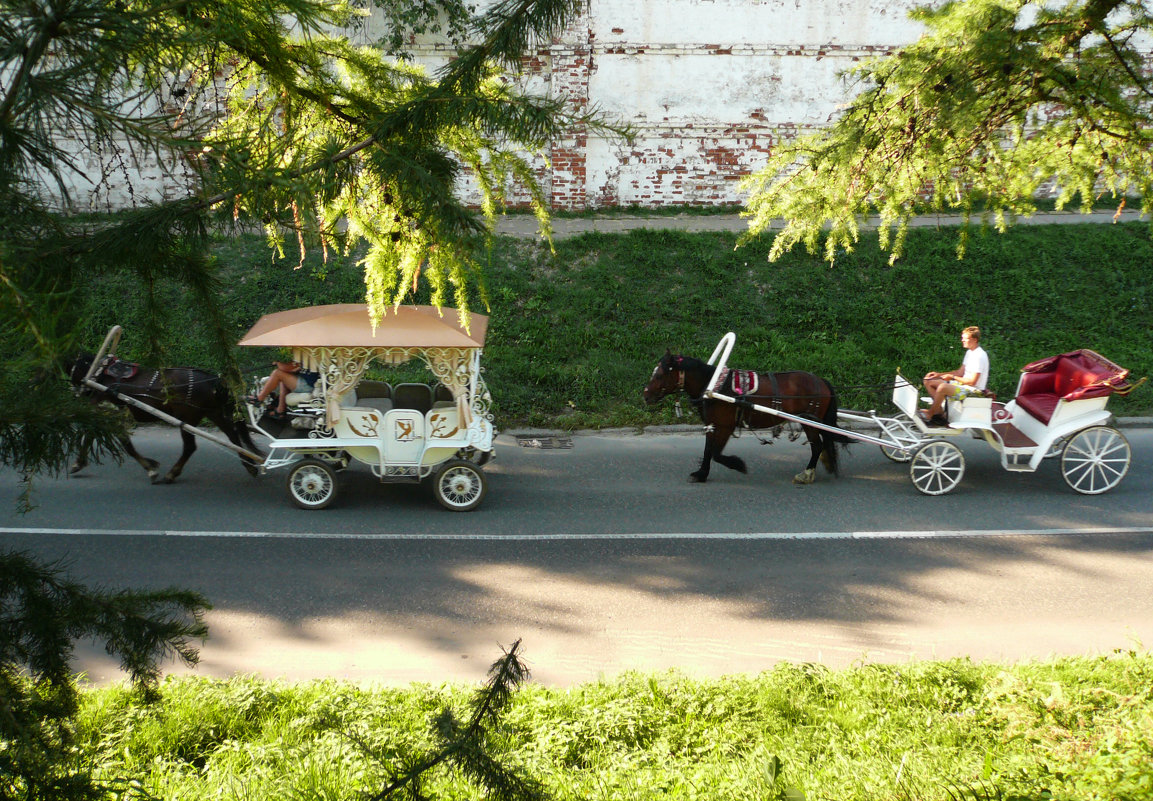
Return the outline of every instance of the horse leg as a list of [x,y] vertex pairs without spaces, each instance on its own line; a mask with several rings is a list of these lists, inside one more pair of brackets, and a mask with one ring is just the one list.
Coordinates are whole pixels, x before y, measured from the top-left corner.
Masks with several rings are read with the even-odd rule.
[[138,462],[146,472],[153,483],[157,483],[157,478],[159,474],[159,463],[155,460],[144,456],[137,452],[132,443],[130,438],[126,437],[119,440],[126,453]]
[[69,475],[74,474],[84,469],[88,464],[88,454],[90,445],[92,438],[88,436],[84,436],[81,442],[79,451],[75,460],[69,469]]
[[164,477],[160,483],[171,484],[179,476],[188,460],[195,451],[197,446],[196,437],[188,432],[182,429],[181,433],[183,445],[183,450],[181,456]]
[[[225,417],[213,420],[217,426],[233,444],[246,449],[255,454],[260,453],[248,432],[246,423],[242,422],[238,423]],[[239,455],[242,464],[251,476],[259,476],[258,462],[254,462],[246,456]]]
[[820,456],[820,460],[830,474],[835,476],[839,474],[839,462],[837,454],[837,448],[838,442],[836,436],[827,432],[822,432],[821,438],[823,447]]
[[824,450],[821,436],[819,431],[808,427],[804,428],[811,451],[811,457],[805,469],[793,477],[793,483],[800,485],[811,484],[815,479],[815,467],[818,461],[823,455]]
[[707,480],[710,470],[711,462],[715,460],[719,464],[742,473],[747,473],[747,467],[740,457],[723,455],[722,451],[733,432],[733,427],[714,427],[713,431],[707,433],[705,448],[700,468],[689,476],[690,483],[703,483]]

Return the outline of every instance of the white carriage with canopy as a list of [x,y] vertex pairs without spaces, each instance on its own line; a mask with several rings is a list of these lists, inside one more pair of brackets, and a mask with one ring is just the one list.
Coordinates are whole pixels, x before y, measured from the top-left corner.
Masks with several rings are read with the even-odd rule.
[[[336,496],[337,473],[354,461],[366,464],[382,482],[416,482],[433,475],[435,496],[448,510],[467,511],[477,507],[485,495],[487,482],[482,466],[492,456],[494,433],[489,394],[479,365],[489,318],[472,313],[467,330],[455,309],[413,305],[390,309],[375,329],[363,304],[338,304],[288,310],[264,315],[238,343],[243,346],[288,349],[302,368],[320,374],[312,392],[289,394],[286,419],[274,420],[260,404],[248,403],[251,426],[270,440],[264,470],[288,468],[288,489],[295,504],[313,510],[328,506]],[[363,378],[370,365],[396,366],[414,360],[424,363],[434,380],[429,383],[405,382],[396,384]]]

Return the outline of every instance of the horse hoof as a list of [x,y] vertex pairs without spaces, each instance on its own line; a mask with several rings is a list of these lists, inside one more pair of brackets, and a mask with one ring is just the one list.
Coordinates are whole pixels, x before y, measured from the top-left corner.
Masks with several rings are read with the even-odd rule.
[[699,474],[694,473],[690,474],[688,479],[689,483],[705,483],[708,477],[699,475]]
[[793,484],[804,485],[813,483],[815,478],[815,469],[807,469],[797,474],[793,478]]

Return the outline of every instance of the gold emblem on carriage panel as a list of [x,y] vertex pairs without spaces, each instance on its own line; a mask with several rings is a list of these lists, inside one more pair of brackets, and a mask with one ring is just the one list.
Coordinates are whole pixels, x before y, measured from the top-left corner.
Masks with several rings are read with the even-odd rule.
[[399,442],[407,442],[415,439],[414,430],[414,420],[411,418],[398,418],[394,418],[394,439]]

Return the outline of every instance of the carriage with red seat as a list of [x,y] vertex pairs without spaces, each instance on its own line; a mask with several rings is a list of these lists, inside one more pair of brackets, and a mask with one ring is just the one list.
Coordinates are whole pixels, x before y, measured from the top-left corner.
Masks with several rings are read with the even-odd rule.
[[1080,494],[1099,494],[1116,487],[1130,469],[1131,449],[1124,435],[1110,424],[1111,413],[1105,408],[1112,394],[1126,395],[1146,380],[1131,383],[1126,369],[1091,350],[1079,349],[1026,364],[1022,369],[1015,396],[1005,403],[990,397],[971,397],[949,403],[947,410],[948,427],[929,427],[917,413],[918,390],[898,373],[892,398],[903,417],[884,421],[902,448],[884,448],[886,455],[897,461],[911,461],[911,476],[916,488],[927,494],[943,494],[955,488],[964,473],[964,455],[951,439],[966,431],[984,440],[1000,454],[1004,470],[1016,472],[1034,472],[1046,458],[1060,457],[1061,474],[1068,486]]
[[1031,473],[1047,458],[1060,457],[1061,474],[1070,488],[1081,494],[1100,494],[1113,488],[1124,478],[1131,464],[1129,441],[1110,423],[1107,401],[1114,394],[1126,395],[1146,380],[1130,383],[1128,370],[1088,349],[1059,354],[1024,366],[1015,398],[1003,404],[990,395],[948,400],[946,425],[930,425],[918,413],[919,389],[897,371],[891,398],[899,413],[893,416],[840,409],[834,387],[819,377],[799,372],[758,374],[750,385],[726,364],[737,339],[731,331],[723,337],[707,362],[668,353],[657,365],[643,394],[648,404],[671,395],[687,394],[706,424],[706,446],[700,470],[690,475],[690,481],[705,482],[711,461],[744,473],[744,460],[722,453],[725,443],[743,429],[776,430],[793,423],[807,434],[812,452],[807,468],[793,479],[798,484],[812,483],[818,458],[835,474],[837,444],[853,440],[879,445],[886,458],[909,465],[910,477],[917,491],[931,495],[945,494],[959,485],[965,470],[965,456],[954,440],[965,433],[984,440],[1000,454],[1004,470]]

